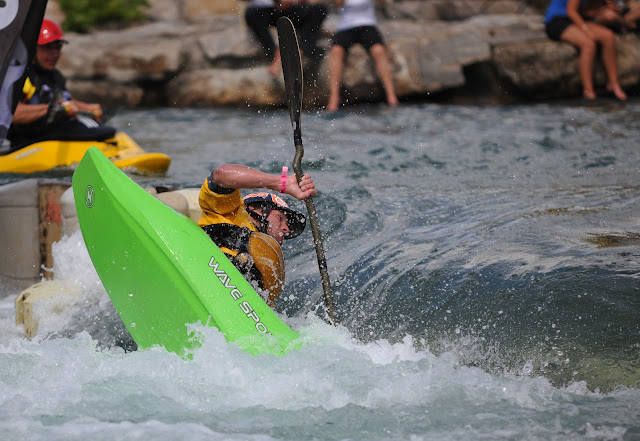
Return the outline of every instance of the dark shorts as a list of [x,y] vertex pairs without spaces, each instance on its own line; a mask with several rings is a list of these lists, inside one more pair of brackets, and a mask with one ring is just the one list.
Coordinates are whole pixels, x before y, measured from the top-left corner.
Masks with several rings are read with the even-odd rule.
[[574,23],[567,17],[553,17],[545,26],[545,30],[548,37],[552,40],[557,41],[561,41],[561,36],[567,28]]
[[349,29],[342,31],[336,33],[333,40],[333,44],[341,46],[346,50],[354,44],[359,43],[368,51],[374,44],[384,44],[383,38],[378,30],[375,26],[362,26],[355,28]]

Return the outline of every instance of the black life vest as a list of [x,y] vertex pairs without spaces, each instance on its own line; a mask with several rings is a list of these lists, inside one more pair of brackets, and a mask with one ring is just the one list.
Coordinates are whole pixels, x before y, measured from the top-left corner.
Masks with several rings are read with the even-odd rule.
[[281,293],[284,283],[284,260],[280,246],[272,237],[262,233],[253,231],[248,228],[226,223],[213,224],[202,227],[212,240],[224,253],[245,278],[250,282],[256,282],[260,289],[266,291],[269,295],[263,297],[269,306],[272,306]]

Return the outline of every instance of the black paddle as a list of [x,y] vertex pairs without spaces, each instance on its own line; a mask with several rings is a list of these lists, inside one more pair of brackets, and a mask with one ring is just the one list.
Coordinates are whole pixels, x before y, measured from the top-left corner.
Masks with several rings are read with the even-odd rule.
[[[301,162],[304,152],[302,141],[300,122],[302,103],[303,74],[297,37],[292,21],[286,17],[281,17],[277,23],[277,29],[285,86],[287,103],[293,128],[294,145],[296,150],[293,162],[293,168],[299,183],[303,175]],[[317,213],[312,198],[307,198],[305,202],[309,216],[324,293],[325,304],[330,318],[334,325],[337,323],[333,298],[318,220]]]

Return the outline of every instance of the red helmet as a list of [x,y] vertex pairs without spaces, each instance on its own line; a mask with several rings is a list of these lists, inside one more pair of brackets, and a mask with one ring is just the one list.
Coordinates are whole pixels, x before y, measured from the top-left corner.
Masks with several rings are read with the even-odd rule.
[[62,29],[54,22],[48,19],[43,20],[38,40],[38,45],[45,45],[52,42],[59,41],[66,43]]

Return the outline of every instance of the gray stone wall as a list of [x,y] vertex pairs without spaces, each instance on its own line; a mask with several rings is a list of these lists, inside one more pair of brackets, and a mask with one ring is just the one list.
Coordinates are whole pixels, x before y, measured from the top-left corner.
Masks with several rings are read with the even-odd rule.
[[[69,77],[69,87],[77,98],[121,106],[284,106],[284,90],[282,79],[272,77],[267,70],[267,63],[243,21],[244,2],[192,0],[152,0],[148,22],[119,30],[95,30],[86,35],[70,34],[59,67]],[[546,2],[530,0],[409,0],[389,2],[378,8],[379,26],[388,45],[398,94],[401,99],[426,99],[453,95],[496,102],[581,96],[577,65],[577,51],[571,45],[549,41],[544,32],[541,15]],[[344,92],[350,102],[383,100],[383,94],[370,59],[362,48],[356,46],[349,53],[343,78]],[[618,55],[621,85],[629,90],[636,90],[640,82],[640,38],[635,34],[618,35]],[[308,106],[324,106],[328,94],[327,59],[314,66],[306,66],[305,101]],[[334,7],[324,25],[324,36],[320,43],[328,49],[338,18]],[[603,89],[605,82],[604,72],[600,67],[596,73],[596,84]]]

